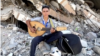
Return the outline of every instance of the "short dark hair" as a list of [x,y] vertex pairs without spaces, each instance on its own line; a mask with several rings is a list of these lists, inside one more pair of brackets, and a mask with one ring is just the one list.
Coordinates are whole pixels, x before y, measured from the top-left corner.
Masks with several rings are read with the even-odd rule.
[[47,5],[43,5],[42,7],[42,11],[45,7],[46,8],[50,9],[51,8]]

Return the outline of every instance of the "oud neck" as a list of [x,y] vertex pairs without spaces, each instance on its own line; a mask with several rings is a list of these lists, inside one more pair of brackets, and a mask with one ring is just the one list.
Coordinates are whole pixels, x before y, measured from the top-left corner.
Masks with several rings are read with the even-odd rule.
[[50,31],[51,28],[43,28],[40,30],[45,31]]

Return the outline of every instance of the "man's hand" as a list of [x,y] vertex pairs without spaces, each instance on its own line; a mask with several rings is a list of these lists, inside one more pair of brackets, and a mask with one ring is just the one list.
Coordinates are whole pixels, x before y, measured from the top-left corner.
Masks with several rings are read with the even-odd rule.
[[51,28],[50,32],[53,33],[55,32],[55,29],[53,28]]
[[34,28],[30,28],[30,31],[33,33],[37,32],[36,31],[36,29]]

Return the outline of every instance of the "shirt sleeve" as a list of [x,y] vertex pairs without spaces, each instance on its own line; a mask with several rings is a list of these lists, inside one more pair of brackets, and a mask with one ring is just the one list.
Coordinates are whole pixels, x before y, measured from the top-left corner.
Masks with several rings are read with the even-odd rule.
[[40,21],[41,18],[40,17],[36,17],[29,20],[33,21]]

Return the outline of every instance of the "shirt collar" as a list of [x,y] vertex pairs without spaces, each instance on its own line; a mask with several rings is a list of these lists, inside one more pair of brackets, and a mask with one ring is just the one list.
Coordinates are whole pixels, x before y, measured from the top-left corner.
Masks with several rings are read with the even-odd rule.
[[[41,17],[44,22],[45,22],[43,16],[43,14]],[[50,19],[48,18],[47,22],[50,22]]]

